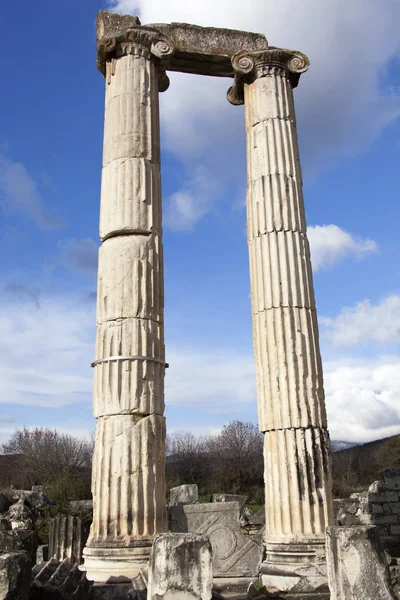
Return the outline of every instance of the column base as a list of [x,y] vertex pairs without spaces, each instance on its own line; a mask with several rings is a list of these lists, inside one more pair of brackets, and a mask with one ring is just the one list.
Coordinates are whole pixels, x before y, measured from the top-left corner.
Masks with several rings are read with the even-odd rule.
[[266,543],[266,558],[260,568],[260,575],[262,583],[269,591],[278,591],[290,593],[311,593],[316,592],[320,593],[329,592],[327,577],[325,541],[319,540],[311,540],[305,543],[272,542],[269,539]]
[[140,542],[133,547],[85,547],[83,551],[84,562],[79,569],[86,571],[87,579],[99,583],[122,583],[130,580],[138,576],[141,571],[148,568],[148,564],[152,543],[153,542]]

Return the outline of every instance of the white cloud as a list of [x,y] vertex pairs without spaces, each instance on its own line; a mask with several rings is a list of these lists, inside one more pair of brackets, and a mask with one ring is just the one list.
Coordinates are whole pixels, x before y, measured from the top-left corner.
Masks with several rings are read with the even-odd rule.
[[12,296],[7,295],[1,299],[0,326],[0,403],[4,403],[56,407],[83,401],[90,402],[92,390],[92,375],[90,367],[94,348],[95,315],[93,303],[73,297]]
[[[186,22],[207,26],[226,27],[265,33],[271,45],[300,49],[308,55],[311,61],[310,71],[303,76],[296,94],[297,119],[299,127],[303,166],[309,172],[328,166],[340,155],[347,155],[365,149],[384,127],[394,121],[400,114],[400,101],[393,88],[383,85],[387,64],[399,51],[398,23],[400,18],[400,3],[394,0],[330,0],[309,0],[300,3],[295,0],[283,0],[279,3],[269,0],[231,1],[227,10],[226,0],[204,0],[200,3],[181,0],[114,0],[109,4],[119,12],[139,14],[143,23]],[[162,134],[164,147],[176,154],[189,170],[200,164],[223,184],[244,177],[245,157],[244,121],[242,109],[230,106],[226,99],[226,91],[230,84],[230,80],[170,73],[171,86],[161,97]],[[218,200],[217,195],[208,206],[209,211]],[[197,221],[206,213],[200,211],[196,216]]]
[[[2,296],[0,317],[0,403],[23,404],[29,412],[33,406],[56,407],[85,402],[90,406],[92,395],[92,371],[89,365],[93,357],[95,328],[94,304],[72,296],[25,295],[12,297]],[[203,348],[183,344],[175,338],[167,347],[167,359],[170,364],[166,378],[166,403],[172,407],[189,407],[194,410],[215,414],[215,427],[234,419],[247,420],[250,413],[254,414],[256,405],[255,373],[252,354],[219,345]],[[400,429],[400,357],[381,357],[373,360],[344,358],[338,363],[325,363],[325,385],[330,426],[332,438],[353,441],[364,441],[398,433]],[[0,431],[4,435],[11,433],[13,429],[4,419]],[[210,428],[194,422],[195,433],[204,432]],[[170,431],[194,428],[181,422]],[[86,424],[82,423],[82,433]]]
[[400,357],[389,358],[372,361],[363,360],[353,361],[345,358],[339,364],[329,363],[324,364],[326,398],[330,433],[332,439],[351,441],[368,441],[400,433]]
[[166,396],[168,404],[172,406],[182,406],[201,407],[202,410],[224,412],[232,415],[241,405],[255,402],[255,377],[253,356],[248,354],[242,354],[231,348],[206,348],[202,350],[194,347],[176,346],[172,345],[166,349],[170,366],[166,376]]
[[345,231],[336,225],[332,224],[320,226],[318,225],[308,227],[308,236],[310,243],[312,263],[314,272],[326,267],[331,267],[341,260],[349,256],[361,257],[369,253],[377,251],[378,247],[375,241],[367,239],[360,239]]
[[192,229],[196,222],[210,211],[214,201],[218,194],[218,184],[214,182],[212,177],[204,167],[199,166],[195,171],[193,176],[190,176],[181,189],[173,194],[167,199],[165,215],[163,221],[166,227],[172,230],[177,231],[188,230]]
[[42,229],[54,229],[63,226],[63,221],[52,215],[46,206],[40,191],[38,184],[35,180],[28,172],[25,166],[18,162],[11,160],[4,155],[0,153],[0,204],[6,214],[14,213],[29,217]]
[[386,344],[400,341],[400,296],[396,295],[392,295],[384,299],[379,304],[373,305],[368,299],[361,302],[352,307],[344,307],[335,318],[321,317],[320,322],[322,326],[322,332],[326,336],[337,346],[353,346],[370,342],[381,344]]

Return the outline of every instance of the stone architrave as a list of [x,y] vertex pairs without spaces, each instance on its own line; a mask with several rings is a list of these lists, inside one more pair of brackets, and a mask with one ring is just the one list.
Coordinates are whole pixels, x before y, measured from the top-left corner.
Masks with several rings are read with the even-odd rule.
[[210,542],[207,536],[190,533],[170,533],[157,535],[154,541],[150,559],[149,572],[149,580],[147,594],[148,600],[211,600],[213,575],[212,566],[212,555]]
[[168,87],[168,80],[161,63],[162,57],[172,53],[173,47],[159,32],[140,27],[139,19],[100,12],[97,23],[98,63],[105,77],[106,89],[100,219],[100,235],[102,242],[99,255],[97,302],[97,334],[94,367],[94,416],[98,419],[92,473],[93,520],[88,541],[84,550],[84,565],[89,579],[103,583],[113,576],[135,577],[147,563],[154,534],[168,530],[165,495],[165,448],[164,379],[165,375],[163,265],[161,214],[159,93]]
[[389,564],[390,560],[385,553],[376,526],[357,526],[353,527],[337,526],[327,527],[327,556],[330,596],[331,600],[391,600],[397,597],[393,592],[390,581]]
[[211,542],[213,557],[213,571],[214,577],[257,577],[262,557],[262,543],[254,536],[241,535],[239,522],[240,510],[240,504],[236,502],[226,502],[206,503],[191,505],[185,505],[183,508],[186,518],[188,531],[208,536]]
[[256,365],[259,426],[264,436],[265,499],[266,523],[266,558],[261,569],[264,586],[286,591],[312,591],[326,587],[325,529],[331,522],[332,509],[330,463],[330,446],[325,409],[322,368],[320,354],[309,245],[307,237],[301,173],[292,89],[309,65],[308,57],[298,52],[271,47],[257,52],[240,51],[232,59],[235,75],[234,83],[228,92],[228,99],[232,104],[245,104],[248,184],[247,189],[247,223],[250,269],[254,352]]

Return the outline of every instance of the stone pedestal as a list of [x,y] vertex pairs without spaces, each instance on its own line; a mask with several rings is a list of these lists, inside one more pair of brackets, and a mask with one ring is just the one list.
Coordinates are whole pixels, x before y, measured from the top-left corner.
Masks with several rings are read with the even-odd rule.
[[292,88],[297,84],[300,73],[308,68],[308,59],[300,53],[272,48],[252,53],[241,51],[231,60],[236,73],[234,84],[228,93],[228,99],[235,104],[244,103],[246,119],[248,184],[247,191],[247,215],[254,346],[260,431],[264,432],[266,536],[265,540],[266,554],[261,570],[264,586],[284,591],[307,592],[326,588],[327,580],[325,556],[325,527],[330,524],[332,508],[329,453],[330,448],[325,411],[322,368],[320,355],[309,246],[307,238]]
[[88,578],[100,582],[107,582],[110,577],[134,578],[147,563],[154,534],[167,530],[165,487],[165,452],[164,377],[165,372],[163,270],[161,215],[159,105],[158,100],[159,91],[166,88],[159,56],[172,50],[156,31],[141,34],[140,24],[135,17],[121,18],[101,12],[98,21],[98,54],[106,81],[106,90],[100,228],[101,246],[99,256],[97,303],[97,331],[94,386],[94,414],[97,420],[92,482],[93,506],[93,521],[84,554],[84,565]]

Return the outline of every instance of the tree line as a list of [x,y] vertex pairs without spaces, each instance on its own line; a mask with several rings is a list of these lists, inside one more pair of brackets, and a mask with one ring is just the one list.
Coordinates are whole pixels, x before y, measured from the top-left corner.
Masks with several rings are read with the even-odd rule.
[[[167,451],[166,470],[167,488],[187,483],[196,483],[202,497],[220,492],[225,493],[246,494],[250,502],[261,505],[264,501],[263,466],[263,436],[254,424],[233,420],[216,435],[197,436],[192,433],[169,435],[167,439]],[[22,489],[30,489],[31,485],[42,484],[53,499],[64,503],[68,500],[90,498],[91,463],[94,445],[93,440],[79,439],[71,435],[44,428],[23,428],[14,432],[9,440],[0,447],[0,489],[10,486]],[[333,453],[333,488],[335,497],[346,497],[353,491],[364,489],[379,476],[379,469],[393,467],[400,468],[400,435]]]

